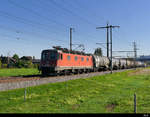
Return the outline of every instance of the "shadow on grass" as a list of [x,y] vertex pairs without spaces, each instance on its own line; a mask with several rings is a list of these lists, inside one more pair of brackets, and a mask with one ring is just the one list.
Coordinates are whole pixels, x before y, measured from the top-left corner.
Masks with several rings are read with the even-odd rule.
[[36,77],[43,78],[49,77],[53,77],[57,76],[53,74],[49,75],[43,75],[39,74],[37,75],[24,75],[21,77],[26,78],[32,78]]

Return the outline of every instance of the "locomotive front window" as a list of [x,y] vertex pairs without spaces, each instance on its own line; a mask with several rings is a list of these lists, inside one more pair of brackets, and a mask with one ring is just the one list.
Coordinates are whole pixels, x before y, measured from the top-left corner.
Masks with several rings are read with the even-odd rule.
[[52,51],[44,51],[42,54],[42,60],[54,60],[59,59],[59,54],[56,53],[58,52]]
[[42,60],[47,60],[48,58],[48,52],[44,52],[42,55]]
[[51,51],[50,54],[50,60],[56,60],[57,58],[57,53],[53,51]]

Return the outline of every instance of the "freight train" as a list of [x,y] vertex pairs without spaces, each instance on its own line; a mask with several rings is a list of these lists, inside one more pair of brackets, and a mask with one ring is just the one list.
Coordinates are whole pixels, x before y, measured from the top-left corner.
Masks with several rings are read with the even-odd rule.
[[[86,54],[82,52],[76,51],[71,51],[65,48],[55,47],[53,47],[54,49],[43,50],[41,54],[41,60],[39,69],[42,73],[42,75],[57,74],[57,75],[62,74],[72,73],[76,74],[79,73],[83,73],[99,71],[106,70],[110,70],[110,66],[111,62],[109,58],[104,56],[99,56],[91,54]],[[136,62],[126,59],[122,59],[112,58],[112,68],[118,70],[116,69],[121,69],[137,67],[144,67],[144,63],[137,61]]]

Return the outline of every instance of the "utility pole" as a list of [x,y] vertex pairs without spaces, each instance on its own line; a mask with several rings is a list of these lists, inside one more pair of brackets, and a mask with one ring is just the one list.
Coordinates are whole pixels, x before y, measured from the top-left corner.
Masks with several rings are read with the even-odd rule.
[[112,63],[112,28],[117,28],[115,27],[119,28],[121,26],[114,26],[110,25],[109,28],[110,26],[110,39],[111,49],[110,47],[111,53],[111,75],[112,73],[112,68],[113,70],[112,66],[113,68]]
[[134,65],[136,68],[136,64],[137,52],[136,42],[133,42],[133,47],[134,51],[133,49],[134,53]]
[[[109,57],[109,29],[107,28],[107,53],[107,57]],[[107,26],[108,27],[108,23],[107,22]]]
[[107,40],[106,45],[107,43],[107,57],[109,57],[109,28],[110,28],[107,22],[107,26],[103,27],[96,27],[96,29],[100,29],[105,28],[107,29]]
[[112,29],[117,27],[118,28],[121,26],[116,26],[108,25],[108,22],[106,27],[97,27],[96,29],[106,28],[107,30],[107,56],[109,59],[109,34],[108,30],[110,29],[110,45],[111,43],[110,50],[110,54],[111,58],[110,56],[111,60],[111,74],[112,72],[112,68],[113,70],[112,65]]
[[7,66],[9,69],[10,61],[10,52],[8,52],[7,55]]
[[70,51],[72,51],[72,32],[73,28],[70,28]]

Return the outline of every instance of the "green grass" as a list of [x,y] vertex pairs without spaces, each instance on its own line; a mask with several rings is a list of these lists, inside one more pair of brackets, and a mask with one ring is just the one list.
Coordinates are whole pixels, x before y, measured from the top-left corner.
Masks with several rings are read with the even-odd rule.
[[38,69],[32,68],[13,68],[11,69],[0,69],[0,77],[4,77],[13,76],[17,76],[30,75],[38,75],[39,73]]
[[124,72],[118,73],[109,74],[100,76],[97,76],[90,78],[73,80],[65,82],[59,83],[54,83],[32,87],[27,88],[27,97],[24,103],[24,89],[19,89],[7,91],[0,92],[0,113],[133,113],[133,97],[135,92],[137,96],[137,113],[150,113],[150,73],[142,74],[138,74],[134,75],[135,71],[133,70],[129,70]]

